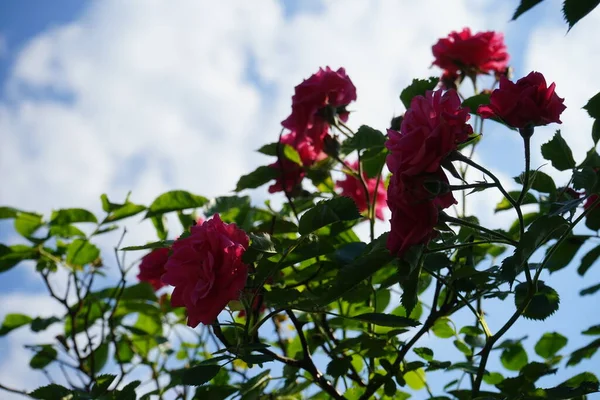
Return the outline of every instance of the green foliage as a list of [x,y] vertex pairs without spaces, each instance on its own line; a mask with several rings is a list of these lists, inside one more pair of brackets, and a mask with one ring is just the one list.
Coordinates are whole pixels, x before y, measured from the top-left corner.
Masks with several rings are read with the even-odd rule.
[[566,142],[561,135],[560,130],[558,130],[550,141],[541,146],[541,151],[544,158],[550,161],[555,168],[562,171],[574,168],[576,164],[571,150]]
[[557,311],[559,307],[560,301],[558,293],[552,288],[545,285],[543,281],[537,281],[537,287],[532,296],[529,293],[529,285],[525,283],[520,284],[515,287],[515,305],[518,309],[524,306],[523,315],[526,318],[536,320],[544,320]]
[[439,77],[431,77],[427,79],[413,79],[412,83],[401,92],[400,98],[404,106],[408,109],[410,105],[413,98],[420,95],[424,96],[427,90],[433,90],[439,82]]
[[521,0],[521,1],[518,7],[513,15],[512,20],[515,20],[521,15],[543,1],[544,0]]
[[201,207],[205,205],[209,200],[204,197],[195,195],[183,190],[175,190],[163,194],[157,197],[148,208],[148,211],[145,217],[148,218],[155,217],[169,212]]
[[569,26],[569,30],[579,21],[588,14],[595,8],[600,4],[600,0],[564,0],[563,7],[563,11],[564,17]]

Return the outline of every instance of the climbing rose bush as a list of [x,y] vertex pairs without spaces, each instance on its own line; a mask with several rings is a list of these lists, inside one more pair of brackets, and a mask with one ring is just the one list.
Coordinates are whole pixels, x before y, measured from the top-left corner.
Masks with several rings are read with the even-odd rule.
[[[552,318],[574,294],[562,298],[552,286],[556,271],[575,269],[581,277],[598,263],[597,237],[600,230],[600,156],[594,146],[578,161],[559,130],[540,147],[547,165],[535,165],[530,138],[537,126],[559,123],[565,104],[541,72],[532,72],[513,83],[507,75],[509,57],[501,32],[474,33],[467,27],[439,40],[432,48],[433,64],[441,69],[441,78],[415,79],[398,94],[406,112],[376,127],[357,126],[348,106],[357,99],[357,90],[345,69],[320,68],[297,86],[291,99],[291,113],[258,151],[268,157],[260,167],[240,177],[233,192],[211,199],[179,189],[163,193],[147,205],[101,197],[102,216],[81,208],[54,210],[49,217],[12,207],[0,207],[0,219],[11,221],[22,243],[0,245],[0,273],[28,262],[61,311],[49,317],[28,309],[5,315],[0,336],[22,329],[51,333],[28,345],[30,368],[42,371],[51,383],[29,392],[0,381],[0,390],[41,400],[230,399],[325,399],[348,400],[427,398],[448,399],[578,399],[599,391],[593,356],[598,348],[599,321],[584,322],[581,336],[560,334],[563,324]],[[522,172],[511,181],[500,180],[479,151],[489,131],[507,147],[512,167],[521,166]],[[122,220],[139,217],[156,236],[154,241],[126,246]],[[499,213],[498,226],[485,226],[469,206],[477,201]],[[114,235],[116,258],[96,245],[100,235]],[[600,93],[584,106],[592,118],[600,117]],[[600,282],[579,290],[582,297],[600,292]],[[526,317],[527,336],[518,335],[512,328]],[[594,120],[591,137],[597,143],[599,122]],[[125,256],[144,252],[132,262]],[[138,268],[137,282],[129,277]]]

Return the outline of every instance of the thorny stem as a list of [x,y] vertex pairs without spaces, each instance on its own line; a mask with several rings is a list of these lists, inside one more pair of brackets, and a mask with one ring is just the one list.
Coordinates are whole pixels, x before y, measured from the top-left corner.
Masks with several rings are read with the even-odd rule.
[[477,224],[472,223],[465,220],[452,217],[444,213],[440,213],[440,220],[471,228],[482,232],[487,233],[492,236],[499,238],[512,245],[517,247],[518,242],[503,234],[499,232],[494,231],[484,227]]

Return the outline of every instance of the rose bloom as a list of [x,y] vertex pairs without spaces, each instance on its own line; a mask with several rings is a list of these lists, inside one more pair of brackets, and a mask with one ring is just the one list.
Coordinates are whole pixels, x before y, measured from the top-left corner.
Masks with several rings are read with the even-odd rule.
[[156,292],[165,285],[161,281],[161,277],[165,271],[165,265],[168,261],[170,249],[168,248],[158,248],[153,250],[145,256],[142,259],[137,277],[139,281],[150,283]]
[[[359,211],[363,212],[367,211],[367,201],[365,191],[363,186],[359,179],[354,176],[347,173],[345,179],[336,182],[336,187],[342,190],[341,195],[352,198],[356,204]],[[371,202],[375,199],[375,214],[378,219],[384,220],[384,215],[383,211],[386,206],[387,197],[387,193],[383,179],[379,179],[379,186],[377,183],[377,178],[369,178],[363,171],[363,175],[369,194],[369,199]],[[353,170],[358,171],[358,161],[350,162],[349,165]],[[378,190],[375,193],[376,185]]]
[[426,244],[436,235],[434,228],[438,221],[438,208],[433,201],[426,199],[416,199],[406,195],[406,193],[403,189],[403,185],[398,177],[392,176],[388,189],[388,197],[387,202],[392,214],[390,219],[391,229],[387,239],[386,245],[389,251],[395,255],[402,256],[409,247],[419,244]]
[[356,99],[356,89],[343,67],[335,71],[327,67],[324,69],[320,68],[318,72],[295,87],[295,93],[292,98],[292,114],[282,122],[283,127],[295,132],[301,137],[306,136],[319,146],[327,134],[329,124],[328,113],[336,113],[340,120],[346,122],[348,118],[348,112],[344,109],[348,104]]
[[[296,163],[286,158],[283,154],[283,145],[281,148],[281,159],[268,166],[283,172],[276,179],[274,184],[269,187],[269,192],[273,193],[281,191],[290,192],[298,185],[300,184],[305,175],[304,168]],[[310,139],[299,137],[295,132],[291,132],[281,137],[281,143],[285,145],[290,145],[298,152],[303,166],[311,166],[317,161],[326,157],[321,148],[317,147]]]
[[496,72],[504,71],[507,67],[509,58],[504,40],[503,34],[492,31],[480,32],[473,35],[469,28],[465,28],[460,32],[452,31],[447,38],[442,38],[432,47],[432,51],[435,58],[433,64],[450,73],[455,73],[458,71],[464,71],[467,75],[472,74],[486,74],[493,71]]
[[425,189],[424,184],[428,181],[436,181],[448,184],[447,177],[440,168],[436,173],[413,177],[405,175],[392,175],[388,189],[388,205],[392,213],[391,228],[387,242],[387,247],[391,253],[400,256],[411,246],[419,244],[426,244],[437,235],[434,229],[438,221],[439,210],[449,207],[457,203],[451,192],[442,193],[436,196]]
[[171,297],[171,304],[175,307],[186,307],[188,318],[187,324],[191,327],[195,327],[200,323],[207,325],[213,323],[219,314],[231,300],[238,300],[247,280],[248,266],[241,261],[242,256],[249,245],[249,239],[245,232],[240,229],[234,224],[227,224],[221,221],[219,214],[215,214],[212,218],[202,224],[191,227],[190,236],[176,240],[172,247],[172,253],[165,267],[166,273],[162,276],[162,281],[175,287]]
[[388,140],[385,145],[390,151],[386,161],[391,172],[412,175],[424,173],[432,173],[438,170],[442,161],[451,152],[457,148],[457,144],[467,140],[468,136],[473,133],[473,129],[467,122],[470,118],[468,109],[460,108],[461,101],[455,90],[446,91],[438,90],[436,91],[427,91],[426,96],[416,96],[412,99],[410,107],[405,114],[401,126],[401,132],[388,130]]
[[[585,210],[589,209],[598,198],[598,196],[597,194],[593,194],[586,200],[584,204],[584,208]],[[597,205],[593,208],[598,208],[599,206]]]
[[500,78],[499,88],[492,92],[489,105],[482,105],[477,109],[482,118],[498,117],[508,125],[515,128],[524,128],[528,126],[540,126],[555,122],[560,124],[560,115],[566,108],[564,100],[555,93],[555,82],[548,86],[544,77],[540,72],[533,72],[514,83],[504,76]]

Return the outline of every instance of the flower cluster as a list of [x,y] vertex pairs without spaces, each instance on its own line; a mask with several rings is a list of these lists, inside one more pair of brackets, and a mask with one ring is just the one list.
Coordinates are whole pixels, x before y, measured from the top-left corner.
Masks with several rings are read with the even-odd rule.
[[464,79],[465,76],[474,77],[479,74],[493,73],[503,75],[507,69],[509,58],[503,35],[494,31],[480,32],[473,35],[468,27],[459,32],[453,31],[446,38],[442,38],[431,48],[435,59],[433,64],[441,68],[444,72],[441,79],[442,87],[447,88],[455,88],[455,82],[460,79]]
[[[344,180],[336,181],[336,187],[342,190],[341,195],[352,198],[356,204],[359,212],[368,212],[367,194],[365,192],[365,184],[368,191],[368,198],[371,203],[375,201],[375,217],[384,221],[384,210],[387,198],[387,192],[381,179],[371,178],[363,171],[363,182],[354,175],[348,171]],[[354,171],[358,171],[359,167],[358,160],[347,164]]]
[[282,122],[282,126],[291,132],[282,136],[280,142],[293,147],[299,153],[302,165],[297,164],[280,156],[277,162],[273,163],[269,167],[277,169],[280,173],[274,184],[269,187],[269,192],[273,193],[279,191],[290,192],[300,184],[305,174],[305,168],[312,166],[315,162],[325,158],[326,144],[329,134],[329,127],[339,121],[346,122],[350,113],[345,109],[349,103],[356,100],[356,88],[342,67],[336,71],[326,67],[302,82],[295,89],[295,93],[292,98],[292,113]]
[[247,280],[248,266],[242,262],[242,256],[250,244],[247,234],[234,224],[225,224],[216,213],[210,220],[193,225],[188,236],[177,239],[170,248],[155,249],[143,258],[138,279],[148,282],[157,290],[166,284],[174,286],[171,301],[172,306],[186,308],[188,316],[188,325],[195,328],[199,323],[211,324],[230,301],[239,299]]
[[387,243],[388,249],[394,254],[402,255],[411,245],[426,243],[435,236],[434,228],[438,221],[438,211],[457,203],[451,192],[434,192],[427,189],[429,182],[439,186],[449,182],[441,167],[444,161],[451,152],[457,149],[458,144],[467,140],[473,129],[467,122],[470,117],[467,109],[460,108],[461,102],[456,91],[427,91],[426,96],[415,96],[402,121],[400,132],[388,130],[389,138],[386,145],[390,152],[387,158],[387,166],[393,174],[388,189],[388,204],[392,213],[391,228]]

